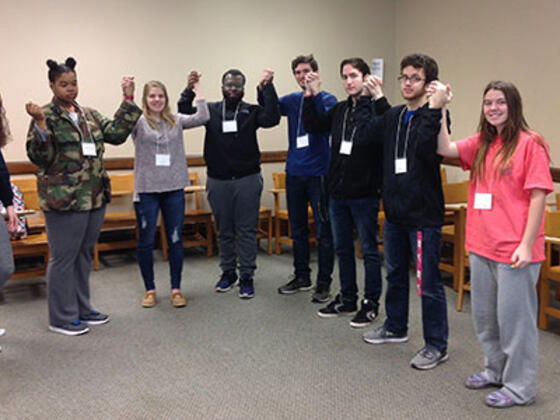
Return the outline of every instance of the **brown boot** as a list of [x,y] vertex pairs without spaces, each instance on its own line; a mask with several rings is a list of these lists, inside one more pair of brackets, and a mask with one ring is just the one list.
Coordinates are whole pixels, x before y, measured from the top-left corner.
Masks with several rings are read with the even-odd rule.
[[145,293],[142,299],[141,305],[146,308],[151,308],[155,306],[156,304],[156,294],[155,290],[150,290]]
[[173,292],[171,296],[171,302],[172,306],[177,307],[175,308],[185,307],[187,303],[186,299],[184,297],[180,291],[176,291],[178,292]]

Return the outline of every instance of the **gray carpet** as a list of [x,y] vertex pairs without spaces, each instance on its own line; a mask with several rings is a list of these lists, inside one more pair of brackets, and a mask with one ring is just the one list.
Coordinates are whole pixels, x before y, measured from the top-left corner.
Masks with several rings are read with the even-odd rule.
[[[291,273],[291,255],[269,256],[260,252],[256,280],[256,297],[249,301],[241,301],[234,292],[219,296],[212,289],[219,275],[218,260],[190,253],[185,256],[183,290],[189,302],[187,308],[175,309],[169,303],[167,265],[156,252],[158,304],[154,309],[142,309],[139,304],[143,289],[136,263],[132,257],[108,256],[102,269],[92,274],[92,301],[97,309],[111,314],[111,323],[93,328],[88,335],[67,338],[47,331],[47,311],[44,287],[35,295],[27,287],[7,290],[0,311],[0,324],[9,331],[0,341],[4,351],[0,354],[0,419],[14,419],[294,419],[477,419],[486,418],[531,419],[560,418],[560,357],[558,332],[540,332],[540,374],[538,400],[533,406],[502,411],[487,408],[483,402],[486,391],[470,391],[463,386],[464,378],[482,368],[482,354],[473,334],[468,297],[462,314],[455,311],[456,294],[448,288],[450,331],[449,361],[432,371],[420,372],[410,368],[407,362],[422,345],[419,299],[411,293],[409,343],[370,346],[361,340],[362,331],[349,328],[348,318],[322,319],[315,314],[319,306],[310,303],[310,293],[282,297],[275,291]],[[383,312],[374,326],[385,319]]]

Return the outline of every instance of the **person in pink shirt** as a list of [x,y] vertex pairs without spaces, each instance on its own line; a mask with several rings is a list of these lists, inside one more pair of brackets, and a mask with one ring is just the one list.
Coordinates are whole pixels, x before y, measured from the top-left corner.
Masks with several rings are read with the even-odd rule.
[[[549,165],[550,160],[548,146],[540,134],[530,129],[523,115],[521,97],[516,87],[509,82],[495,81],[489,83],[484,90],[481,115],[477,134],[452,143],[446,128],[446,119],[442,117],[442,127],[438,140],[438,153],[444,157],[459,158],[462,168],[471,172],[467,208],[466,247],[470,255],[472,311],[475,331],[485,356],[485,370],[467,377],[466,388],[479,389],[496,386],[501,388],[487,395],[486,402],[489,406],[501,408],[534,403],[537,387],[538,364],[537,303],[536,286],[541,264],[544,259],[544,221],[545,197],[553,188]],[[452,98],[451,88],[435,81],[431,87],[431,94],[446,92],[448,101]]]

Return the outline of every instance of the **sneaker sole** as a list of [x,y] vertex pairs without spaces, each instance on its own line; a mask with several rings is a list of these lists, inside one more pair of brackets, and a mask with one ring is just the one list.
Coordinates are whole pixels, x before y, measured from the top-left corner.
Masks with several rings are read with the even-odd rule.
[[110,317],[105,318],[107,319],[101,320],[79,320],[82,322],[88,325],[102,325],[110,321]]
[[227,288],[222,288],[216,287],[215,290],[216,292],[221,293],[225,293],[231,290],[237,285],[238,281],[237,281],[232,284],[232,285]]
[[445,356],[444,356],[440,359],[430,364],[426,365],[416,365],[411,363],[411,366],[416,369],[421,370],[427,370],[432,369],[439,365],[439,364],[443,363],[449,359],[449,357],[447,353]]
[[311,300],[312,303],[325,303],[329,301],[330,300],[330,296],[327,297],[323,299],[313,298]]
[[254,297],[254,294],[239,294],[239,297],[242,299],[250,299]]
[[352,321],[349,323],[351,327],[356,328],[362,328],[368,326],[370,326],[373,322],[373,320],[366,322],[356,322]]
[[75,336],[84,334],[88,332],[89,332],[89,328],[87,328],[87,327],[82,330],[78,331],[72,331],[68,330],[58,327],[53,326],[49,326],[49,330],[53,332],[69,336]]
[[282,290],[278,289],[278,293],[281,294],[288,295],[295,294],[299,292],[303,292],[312,290],[313,288],[313,286],[311,284],[310,286],[302,287],[299,288],[294,290],[290,290],[286,291],[287,290]]
[[331,313],[327,313],[327,314],[319,312],[318,310],[317,314],[319,317],[324,318],[332,318],[346,316],[350,316],[355,314],[356,312],[357,311],[351,312],[347,312]]
[[363,339],[366,343],[373,344],[398,343],[404,343],[408,341],[408,335],[407,337],[393,338],[375,339],[371,339],[364,337],[363,338]]

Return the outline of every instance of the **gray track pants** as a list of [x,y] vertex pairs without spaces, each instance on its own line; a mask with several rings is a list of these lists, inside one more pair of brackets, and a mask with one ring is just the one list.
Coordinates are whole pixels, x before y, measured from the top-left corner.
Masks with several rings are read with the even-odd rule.
[[263,181],[260,173],[233,180],[221,180],[208,177],[206,186],[208,200],[211,206],[216,221],[218,232],[218,240],[220,259],[220,266],[223,272],[235,272],[238,263],[240,276],[246,275],[252,277],[256,268],[257,242],[257,228],[260,204],[260,199],[263,187]]
[[5,283],[12,275],[14,271],[14,264],[12,251],[10,241],[9,233],[8,233],[6,224],[0,215],[0,292]]
[[502,390],[508,393],[517,404],[528,404],[535,398],[537,388],[538,364],[537,300],[536,287],[541,264],[533,263],[523,269],[510,268],[510,264],[501,263],[470,253],[472,312],[475,330],[485,356],[485,371],[492,382],[504,384]]
[[50,325],[59,327],[77,320],[82,316],[90,313],[92,309],[90,302],[89,278],[93,249],[94,245],[98,238],[105,212],[105,206],[101,208],[89,211],[49,211],[45,212],[47,232],[50,251],[50,257],[47,272],[47,288]]

